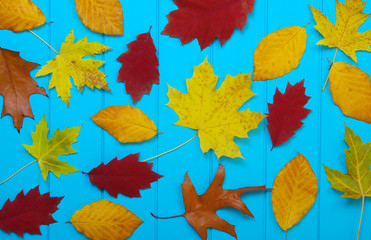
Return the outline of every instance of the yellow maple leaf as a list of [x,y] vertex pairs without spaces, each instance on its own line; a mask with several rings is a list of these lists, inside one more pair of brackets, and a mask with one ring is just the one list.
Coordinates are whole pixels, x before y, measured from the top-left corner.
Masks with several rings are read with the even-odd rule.
[[346,0],[344,4],[337,0],[336,3],[336,13],[337,19],[335,24],[333,24],[329,21],[328,17],[318,10],[310,5],[314,18],[317,24],[315,28],[323,35],[324,39],[320,40],[317,44],[333,47],[340,49],[357,63],[356,51],[371,51],[370,44],[371,46],[371,30],[362,33],[358,32],[358,28],[366,21],[370,14],[363,13],[366,2],[362,0]]
[[29,0],[0,0],[0,29],[7,29],[16,32],[28,30],[42,25],[46,22],[46,18],[42,12],[35,3]]
[[257,127],[259,123],[265,116],[257,112],[251,112],[249,109],[238,112],[242,104],[255,95],[250,89],[251,83],[250,74],[240,74],[234,77],[228,75],[219,89],[215,89],[218,78],[214,73],[212,66],[208,62],[206,57],[204,62],[194,69],[194,73],[191,79],[187,79],[188,93],[184,94],[177,90],[169,86],[168,96],[169,100],[168,106],[174,110],[179,116],[179,121],[175,124],[197,130],[200,140],[201,148],[204,154],[210,149],[214,150],[218,158],[225,156],[233,158],[238,157],[242,157],[239,147],[233,141],[234,137],[244,138],[248,137],[247,132]]
[[95,54],[100,54],[110,49],[111,48],[97,42],[88,42],[86,37],[75,43],[73,31],[72,31],[67,37],[64,43],[62,43],[60,52],[54,59],[50,61],[37,72],[36,77],[47,75],[52,73],[52,77],[49,83],[49,89],[56,87],[58,95],[68,106],[69,104],[71,95],[70,90],[72,87],[70,77],[73,79],[75,84],[81,93],[84,86],[87,86],[93,89],[95,87],[99,89],[110,90],[105,79],[106,75],[98,69],[106,62],[100,60],[84,59],[81,57],[88,56],[95,56]]
[[75,212],[70,221],[78,231],[83,233],[87,237],[94,240],[122,240],[127,238],[144,222],[130,211],[123,206],[104,199],[92,203]]

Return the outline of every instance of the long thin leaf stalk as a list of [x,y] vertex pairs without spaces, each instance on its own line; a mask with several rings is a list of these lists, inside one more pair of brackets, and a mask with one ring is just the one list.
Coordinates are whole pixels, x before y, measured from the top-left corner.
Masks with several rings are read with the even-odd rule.
[[59,55],[59,52],[58,52],[50,45],[44,40],[39,36],[37,34],[30,30],[27,30],[30,32],[34,35],[44,43],[58,55]]
[[332,65],[334,64],[337,54],[339,48],[337,46],[333,60],[331,63],[331,65],[328,76],[327,77],[326,81],[322,89],[322,93],[323,92],[329,80],[329,77],[331,73]]
[[20,172],[27,167],[36,162],[38,161],[36,160],[35,160],[31,162],[26,165],[20,169],[12,175],[5,180],[0,183],[0,185],[1,185],[9,180]]
[[194,136],[182,144],[172,149],[160,154],[150,158],[144,160],[141,162],[145,162],[151,160],[155,158],[157,158],[173,151],[185,145],[194,139],[198,134],[198,131]]
[[362,219],[364,208],[365,197],[363,195],[362,200],[362,206],[360,218],[359,223],[357,238],[357,240],[359,240],[360,231]]

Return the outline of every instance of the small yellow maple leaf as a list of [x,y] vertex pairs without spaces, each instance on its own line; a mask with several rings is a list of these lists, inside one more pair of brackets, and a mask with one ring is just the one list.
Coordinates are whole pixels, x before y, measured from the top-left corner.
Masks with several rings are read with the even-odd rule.
[[320,40],[317,44],[333,47],[340,49],[357,63],[356,51],[366,51],[371,52],[371,30],[362,33],[358,32],[358,28],[366,21],[370,14],[363,13],[366,2],[361,0],[346,0],[344,4],[337,0],[336,3],[336,13],[337,19],[335,24],[333,24],[329,21],[328,17],[318,10],[310,5],[314,18],[317,24],[315,28],[323,35],[324,39]]
[[179,116],[179,121],[175,124],[197,130],[200,140],[201,148],[204,154],[210,149],[214,150],[218,158],[225,156],[233,158],[238,157],[242,157],[239,147],[233,141],[234,137],[244,138],[248,137],[247,132],[257,127],[259,123],[265,116],[257,112],[251,112],[249,109],[238,112],[242,104],[255,95],[250,89],[251,83],[251,74],[240,74],[234,77],[228,75],[219,89],[215,89],[218,78],[214,73],[212,66],[208,62],[206,57],[204,62],[194,69],[194,73],[191,79],[187,79],[188,93],[184,94],[177,90],[169,86],[168,96],[169,100],[168,106],[174,110]]
[[72,87],[70,77],[73,79],[75,84],[81,93],[84,86],[87,86],[93,89],[95,87],[99,89],[110,90],[105,79],[106,75],[98,69],[106,62],[104,61],[88,59],[83,59],[84,56],[95,56],[95,54],[100,54],[110,49],[111,48],[97,42],[88,42],[86,37],[75,43],[73,31],[72,31],[67,37],[64,43],[62,43],[60,52],[54,59],[50,61],[37,72],[36,77],[47,75],[52,73],[52,77],[49,84],[49,89],[56,87],[58,95],[68,106],[69,104],[71,95],[70,90]]

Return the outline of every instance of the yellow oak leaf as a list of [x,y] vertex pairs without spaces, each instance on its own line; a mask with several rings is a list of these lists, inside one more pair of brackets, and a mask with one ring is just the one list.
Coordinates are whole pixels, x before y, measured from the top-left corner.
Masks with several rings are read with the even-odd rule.
[[336,23],[332,24],[329,20],[328,17],[318,10],[310,5],[314,18],[317,24],[315,28],[323,35],[324,39],[320,40],[317,44],[324,45],[331,48],[334,47],[343,51],[347,55],[357,62],[356,51],[371,51],[370,44],[371,46],[371,30],[362,33],[358,32],[358,28],[366,21],[370,14],[362,13],[367,1],[359,0],[346,0],[344,4],[337,0],[336,3]]
[[26,149],[36,160],[39,164],[41,171],[43,177],[45,182],[49,172],[54,173],[59,179],[61,174],[67,175],[68,173],[72,173],[80,171],[67,163],[59,160],[58,157],[62,155],[68,155],[78,152],[70,146],[77,141],[76,139],[79,134],[80,127],[66,128],[61,132],[58,128],[52,136],[48,141],[47,137],[49,130],[47,126],[47,122],[45,116],[36,127],[36,131],[31,133],[33,145],[23,145]]
[[234,77],[228,75],[219,89],[215,89],[219,77],[215,75],[212,67],[205,58],[205,61],[195,68],[192,78],[187,80],[188,93],[184,94],[177,90],[169,86],[168,94],[169,100],[168,106],[174,110],[179,116],[179,120],[176,125],[198,130],[198,135],[200,139],[201,148],[204,154],[212,148],[215,152],[217,157],[226,156],[231,158],[242,157],[239,147],[234,142],[234,137],[244,138],[248,137],[247,132],[257,127],[259,123],[265,116],[257,112],[251,112],[249,109],[238,112],[239,108],[249,99],[255,95],[250,89],[251,83],[250,74],[240,74]]
[[36,77],[47,75],[52,73],[52,77],[49,83],[49,89],[56,88],[59,97],[69,106],[70,98],[71,95],[70,90],[72,87],[70,79],[72,77],[77,88],[82,92],[83,87],[87,86],[93,89],[95,87],[99,89],[110,90],[105,79],[106,75],[98,69],[101,66],[106,62],[102,61],[82,58],[85,56],[95,56],[95,54],[100,54],[110,49],[111,48],[97,42],[88,42],[86,37],[75,43],[75,38],[72,30],[63,44],[62,43],[60,52],[54,59],[50,61],[37,72]]
[[335,104],[339,106],[343,113],[348,116],[366,122],[371,123],[371,81],[369,75],[365,72],[361,70],[357,67],[346,63],[341,62],[337,62],[332,65],[329,77],[330,87],[331,93]]
[[307,159],[300,153],[288,163],[285,166],[278,174],[274,180],[272,194],[272,204],[274,213],[277,221],[281,228],[286,231],[294,225],[298,223],[314,204],[317,194],[318,188],[317,179]]
[[47,21],[43,13],[36,4],[29,0],[0,0],[0,29],[7,29],[16,32],[28,30],[42,25]]
[[79,17],[83,24],[89,28],[93,31],[106,34],[115,35],[123,35],[123,11],[119,0],[75,0],[76,8]]
[[285,75],[289,73],[298,66],[306,48],[307,35],[304,27],[293,26],[278,30],[275,32],[271,33],[262,39],[254,53],[254,66],[253,81],[259,81],[277,78]]
[[125,105],[123,106],[111,106],[101,110],[96,114],[91,117],[94,122],[105,130],[119,141],[123,143],[127,143],[140,142],[150,139],[158,133],[157,128],[153,121],[144,113],[140,109],[131,107],[130,105]]
[[144,222],[130,211],[123,206],[103,199],[85,206],[73,214],[70,221],[78,231],[82,233],[87,237],[94,240],[122,240],[127,238]]

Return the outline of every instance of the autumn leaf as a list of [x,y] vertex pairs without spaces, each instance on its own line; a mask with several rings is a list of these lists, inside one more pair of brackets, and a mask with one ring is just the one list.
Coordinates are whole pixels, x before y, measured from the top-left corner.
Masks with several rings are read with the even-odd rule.
[[336,15],[337,19],[335,24],[333,24],[329,21],[328,17],[318,10],[310,5],[314,18],[317,24],[315,27],[325,39],[320,40],[317,44],[326,46],[342,50],[347,55],[357,62],[356,51],[371,51],[371,30],[362,33],[358,32],[358,28],[369,18],[369,14],[363,13],[366,1],[360,0],[346,0],[344,4],[337,0],[336,3]]
[[101,110],[96,114],[91,117],[94,122],[105,130],[119,141],[123,143],[127,143],[140,142],[150,139],[158,133],[157,128],[153,121],[145,114],[138,108],[131,107],[130,105],[124,105],[120,106],[110,106],[105,108]]
[[123,12],[121,4],[119,0],[75,0],[76,8],[79,17],[83,24],[87,27],[96,32],[112,35],[123,35]]
[[127,238],[143,223],[142,220],[123,206],[103,199],[92,203],[75,212],[70,221],[78,231],[82,233],[87,237],[94,240],[122,240]]
[[299,153],[296,157],[286,164],[284,168],[279,172],[274,181],[272,193],[272,204],[274,213],[277,221],[280,226],[287,234],[287,230],[299,222],[312,206],[316,199],[318,188],[317,179],[307,159]]
[[[205,193],[201,195],[198,195],[189,177],[188,173],[186,173],[184,182],[182,185],[182,190],[185,208],[185,213],[181,215],[175,216],[176,218],[182,216],[186,218],[190,225],[195,229],[202,239],[207,240],[207,228],[214,228],[227,233],[237,238],[235,227],[219,217],[216,213],[217,210],[224,207],[232,207],[251,217],[254,217],[250,211],[240,198],[243,193],[251,191],[262,191],[267,190],[265,186],[251,187],[246,187],[233,190],[227,189],[223,189],[222,186],[224,181],[225,173],[224,166],[220,165],[214,179]],[[175,217],[166,217],[161,219],[173,218]],[[157,216],[151,215],[157,218],[161,218]]]
[[168,23],[162,32],[162,34],[180,38],[182,44],[188,43],[196,39],[197,39],[202,50],[211,44],[215,38],[218,38],[222,46],[229,38],[230,38],[235,28],[238,28],[241,32],[247,21],[247,14],[252,12],[255,0],[205,0],[201,1],[195,0],[173,0],[179,9],[176,10],[167,15]]
[[2,115],[0,116],[11,115],[13,119],[13,124],[19,132],[23,125],[23,118],[26,117],[34,118],[29,101],[29,97],[34,94],[39,94],[47,96],[44,88],[38,86],[36,82],[31,78],[29,72],[34,68],[38,66],[38,64],[24,60],[20,57],[19,52],[15,52],[10,50],[4,49],[0,47],[0,95],[2,95],[4,99]]
[[332,65],[331,71],[329,77],[331,94],[336,105],[338,105],[342,112],[346,115],[353,118],[370,123],[371,123],[371,81],[369,75],[365,72],[361,70],[357,67],[346,63],[341,62],[337,62]]
[[156,53],[156,48],[153,42],[153,40],[150,34],[150,30],[146,33],[138,35],[136,40],[132,42],[127,45],[129,50],[122,54],[117,60],[121,62],[122,66],[119,71],[118,76],[118,81],[125,83],[126,92],[130,94],[132,98],[134,103],[141,99],[144,94],[148,94],[149,96],[153,84],[159,84],[159,72],[157,67],[159,63]]
[[0,0],[0,29],[7,29],[12,31],[17,32],[28,30],[42,25],[47,21],[43,13],[36,4],[29,0]]
[[187,80],[188,93],[184,94],[177,90],[169,86],[168,94],[169,100],[168,106],[174,110],[179,116],[179,121],[175,124],[197,130],[200,140],[201,148],[204,154],[213,148],[218,158],[224,155],[231,158],[242,157],[239,148],[233,141],[234,137],[244,138],[248,137],[247,132],[257,127],[259,123],[265,116],[257,112],[252,112],[248,109],[242,111],[238,111],[241,106],[249,99],[255,95],[250,89],[251,83],[250,74],[240,74],[235,77],[228,75],[219,89],[215,89],[219,77],[215,75],[212,67],[206,59],[202,64],[195,68],[193,77]]
[[95,56],[95,54],[100,54],[110,49],[111,48],[97,42],[88,42],[86,37],[75,43],[73,31],[70,32],[64,43],[62,43],[60,52],[54,59],[50,61],[37,72],[36,77],[52,74],[52,77],[49,84],[49,89],[56,88],[59,97],[69,106],[70,98],[71,95],[70,90],[72,86],[69,78],[72,77],[77,88],[82,92],[83,87],[87,86],[93,89],[95,87],[99,89],[110,90],[105,79],[105,74],[98,69],[101,66],[105,63],[104,61],[81,58],[87,56]]
[[59,179],[61,174],[67,175],[69,173],[73,173],[79,171],[67,163],[59,160],[58,157],[62,155],[68,155],[78,152],[70,146],[77,141],[76,139],[79,134],[80,127],[66,128],[61,132],[58,128],[52,136],[48,141],[47,136],[49,130],[47,126],[47,122],[45,116],[36,127],[36,131],[31,133],[33,145],[23,145],[26,149],[32,156],[36,158],[35,162],[38,161],[41,171],[41,172],[45,182],[49,172],[53,172]]
[[269,34],[261,40],[254,53],[254,67],[253,80],[256,81],[266,80],[281,77],[289,73],[298,66],[306,48],[307,35],[304,27],[292,26],[294,27],[288,27],[281,29]]
[[336,170],[330,168],[324,165],[326,175],[331,184],[331,187],[335,189],[344,193],[341,197],[345,197],[354,199],[358,199],[362,196],[362,208],[359,226],[357,239],[359,238],[359,234],[363,212],[364,206],[364,201],[366,196],[369,197],[371,196],[371,172],[370,168],[371,160],[371,142],[367,143],[363,143],[360,137],[353,132],[350,128],[345,125],[345,141],[349,147],[348,149],[345,149],[345,155],[347,170],[347,174],[344,174]]
[[25,233],[42,235],[39,228],[40,225],[48,225],[56,222],[52,216],[52,214],[58,210],[58,205],[63,198],[64,197],[50,197],[50,193],[46,193],[41,195],[39,191],[38,185],[36,188],[32,189],[25,195],[23,191],[20,192],[12,202],[8,199],[0,211],[0,229],[1,229],[8,233],[13,232],[22,237]]
[[309,101],[310,97],[306,96],[305,93],[304,80],[300,81],[302,82],[297,83],[293,86],[288,82],[285,93],[283,95],[276,87],[276,92],[274,96],[273,104],[268,103],[269,115],[268,113],[267,120],[268,124],[267,126],[271,137],[272,143],[272,149],[276,146],[288,141],[303,124],[301,121],[303,119],[312,111],[303,107]]
[[89,177],[91,183],[97,186],[100,190],[104,189],[111,195],[115,197],[120,193],[126,196],[131,197],[141,197],[139,190],[144,189],[151,188],[150,183],[157,181],[162,176],[156,173],[151,170],[153,163],[138,162],[139,153],[135,154],[131,154],[120,160],[116,158],[112,160],[107,164],[102,163],[97,167],[93,169],[88,173]]

